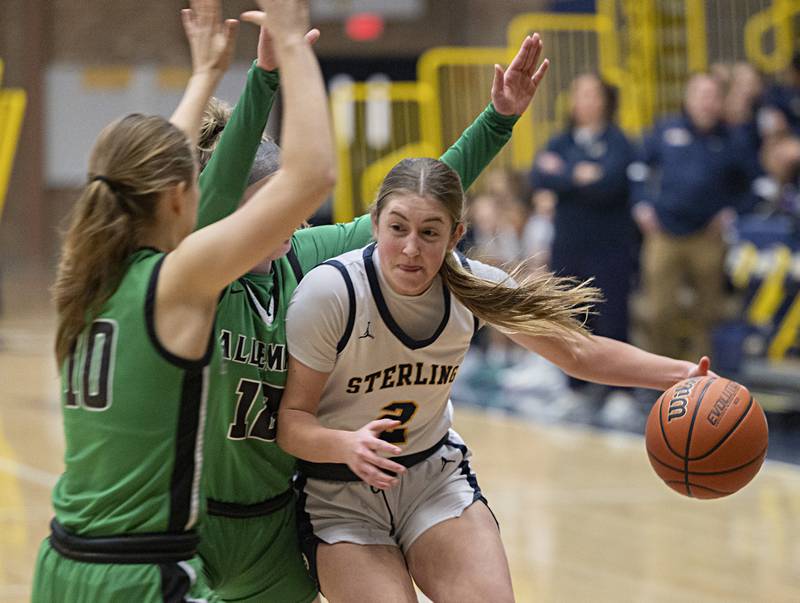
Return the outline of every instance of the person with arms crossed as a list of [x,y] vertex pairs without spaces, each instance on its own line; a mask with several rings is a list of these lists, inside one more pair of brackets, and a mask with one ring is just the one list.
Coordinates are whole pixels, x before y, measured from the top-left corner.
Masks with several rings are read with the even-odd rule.
[[497,526],[470,466],[470,452],[453,429],[449,392],[474,332],[486,322],[503,329],[517,343],[555,363],[572,376],[602,383],[663,389],[687,377],[708,373],[708,357],[695,364],[654,355],[622,342],[589,334],[582,325],[598,290],[542,271],[516,281],[500,270],[452,253],[463,232],[463,193],[457,174],[435,159],[410,159],[400,162],[384,180],[372,214],[376,243],[339,257],[311,271],[297,289],[289,307],[287,331],[290,354],[289,373],[279,418],[278,445],[299,458],[297,483],[302,547],[329,601],[417,601],[411,578],[432,601],[513,601],[510,573]]
[[194,0],[182,16],[192,52],[193,72],[184,97],[170,120],[134,114],[110,124],[101,134],[90,157],[89,180],[72,213],[54,289],[58,318],[56,356],[61,369],[66,469],[52,493],[56,513],[50,536],[41,546],[35,572],[32,601],[153,601],[216,600],[202,580],[202,564],[196,554],[198,520],[203,517],[202,448],[209,377],[221,367],[213,326],[219,292],[290,234],[328,196],[334,180],[333,146],[322,79],[309,45],[303,38],[307,21],[307,2],[299,0],[261,0],[261,6],[270,11],[277,56],[285,72],[284,93],[288,102],[284,125],[284,166],[246,207],[216,224],[192,233],[197,219],[197,166],[193,152],[205,104],[230,63],[237,21],[219,22],[219,0]]

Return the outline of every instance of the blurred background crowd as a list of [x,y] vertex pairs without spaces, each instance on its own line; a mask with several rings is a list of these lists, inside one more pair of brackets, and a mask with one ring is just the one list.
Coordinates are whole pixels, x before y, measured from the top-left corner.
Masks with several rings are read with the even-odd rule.
[[[764,340],[747,316],[775,265],[775,258],[740,288],[735,272],[745,270],[742,249],[772,249],[777,243],[796,250],[800,235],[800,55],[795,53],[790,67],[779,78],[767,79],[747,62],[714,64],[708,72],[692,74],[684,88],[682,110],[660,120],[640,138],[627,137],[617,124],[617,92],[594,73],[581,74],[571,82],[567,121],[537,154],[529,171],[497,170],[484,179],[482,187],[470,194],[469,215],[471,226],[463,247],[471,254],[503,267],[524,261],[529,270],[546,269],[582,280],[591,279],[604,293],[605,301],[588,320],[594,333],[632,342],[654,352],[695,360],[708,353],[715,369],[728,375],[742,372],[749,358],[765,357]],[[522,351],[498,332],[486,332],[463,371],[458,396],[489,405],[513,406],[515,410],[543,419],[564,419],[637,430],[641,429],[655,393],[605,388],[562,376],[544,361]],[[791,397],[792,383],[783,383]]]

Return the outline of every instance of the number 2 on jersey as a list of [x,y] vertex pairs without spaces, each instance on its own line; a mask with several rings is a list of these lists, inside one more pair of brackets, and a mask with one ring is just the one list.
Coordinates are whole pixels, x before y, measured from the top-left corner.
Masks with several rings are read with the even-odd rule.
[[380,419],[392,419],[400,421],[401,425],[394,429],[385,431],[380,434],[380,439],[393,444],[405,444],[407,440],[407,430],[405,426],[413,417],[419,405],[412,401],[395,401],[383,407],[382,410],[386,412],[377,418]]
[[[229,425],[228,439],[239,440],[252,438],[270,442],[274,442],[276,438],[278,410],[283,389],[266,383],[242,378],[239,382],[237,389],[238,398],[235,412],[234,421]],[[248,425],[247,417],[260,391],[262,395],[264,403],[254,420]]]

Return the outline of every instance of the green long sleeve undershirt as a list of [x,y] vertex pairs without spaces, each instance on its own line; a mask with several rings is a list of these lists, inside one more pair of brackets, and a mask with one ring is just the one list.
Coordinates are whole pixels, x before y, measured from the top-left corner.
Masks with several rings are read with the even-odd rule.
[[[249,70],[245,88],[223,132],[212,156],[200,177],[201,194],[198,221],[198,229],[225,217],[235,211],[246,188],[250,169],[277,91],[279,78],[277,72],[267,72],[254,65]],[[518,117],[498,114],[491,103],[487,107],[440,158],[445,163],[460,175],[463,187],[467,190],[484,169],[509,140]],[[370,216],[364,215],[349,223],[318,227],[297,231],[293,238],[293,246],[304,273],[323,261],[350,250],[365,245],[371,238]]]

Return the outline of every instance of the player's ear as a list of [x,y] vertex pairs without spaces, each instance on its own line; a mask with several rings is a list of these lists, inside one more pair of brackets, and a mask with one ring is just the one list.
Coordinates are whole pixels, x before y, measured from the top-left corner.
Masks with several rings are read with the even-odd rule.
[[373,207],[370,213],[371,220],[372,226],[372,238],[377,241],[378,225],[378,215],[376,209]]
[[463,236],[466,230],[466,228],[463,222],[459,222],[456,226],[451,236],[448,246],[448,251],[452,251],[458,243]]
[[179,216],[184,210],[185,199],[184,198],[187,193],[187,186],[185,182],[180,182],[168,188],[164,193],[163,201],[170,216]]

